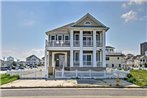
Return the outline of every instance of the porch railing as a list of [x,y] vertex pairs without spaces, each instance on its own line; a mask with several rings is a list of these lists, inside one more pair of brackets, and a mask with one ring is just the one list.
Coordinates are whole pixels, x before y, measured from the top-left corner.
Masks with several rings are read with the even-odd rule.
[[79,65],[79,61],[74,61],[74,67],[78,67]]
[[86,67],[91,67],[92,65],[92,61],[83,61],[83,66]]
[[102,62],[101,61],[97,61],[97,65],[98,67],[102,66]]
[[83,47],[92,47],[93,45],[93,41],[91,41],[83,40]]
[[80,46],[80,41],[78,40],[73,40],[73,46],[78,47]]
[[70,40],[61,40],[59,41],[53,40],[49,41],[48,41],[47,45],[53,47],[69,47],[70,45]]
[[97,48],[98,47],[102,47],[102,41],[98,40],[100,41],[96,41]]

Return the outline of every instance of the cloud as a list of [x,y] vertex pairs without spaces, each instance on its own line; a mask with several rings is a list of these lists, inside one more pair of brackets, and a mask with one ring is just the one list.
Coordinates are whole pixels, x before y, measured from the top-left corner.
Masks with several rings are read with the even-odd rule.
[[122,5],[123,8],[126,8],[127,6],[126,2],[125,4],[124,2]]
[[132,20],[137,20],[137,12],[130,10],[129,12],[122,14],[121,18],[122,18],[126,21],[124,22],[134,21]]
[[128,5],[134,5],[132,4],[140,5],[144,3],[146,1],[144,0],[129,0]]
[[13,49],[4,49],[2,50],[2,54],[0,58],[2,59],[4,57],[12,56],[16,59],[25,60],[26,58],[27,57],[33,54],[39,57],[40,58],[42,58],[44,55],[44,49],[34,48],[35,49],[27,50]]
[[145,3],[145,0],[128,0],[128,2],[123,3],[122,6],[123,8],[127,8],[128,6],[135,5],[141,5]]

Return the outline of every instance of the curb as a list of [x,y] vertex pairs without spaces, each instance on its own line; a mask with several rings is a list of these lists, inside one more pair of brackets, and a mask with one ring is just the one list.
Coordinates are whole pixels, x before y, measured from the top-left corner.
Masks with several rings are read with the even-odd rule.
[[0,87],[0,89],[20,89],[33,88],[140,88],[147,89],[147,87],[131,87],[117,86],[110,87],[108,86],[49,86],[45,87],[39,86],[35,86],[37,87]]

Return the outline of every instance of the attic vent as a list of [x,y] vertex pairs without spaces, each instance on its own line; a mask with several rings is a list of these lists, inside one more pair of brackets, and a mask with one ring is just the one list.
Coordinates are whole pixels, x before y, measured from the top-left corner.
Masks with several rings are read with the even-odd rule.
[[91,25],[91,22],[89,21],[87,21],[83,24],[87,25]]

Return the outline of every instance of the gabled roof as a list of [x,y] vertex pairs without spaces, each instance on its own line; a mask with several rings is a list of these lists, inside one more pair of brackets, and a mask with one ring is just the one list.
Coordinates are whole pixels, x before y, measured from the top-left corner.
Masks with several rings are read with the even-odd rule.
[[[53,32],[58,31],[56,32],[61,31],[68,31],[69,29],[69,27],[95,27],[99,28],[97,27],[104,28],[107,30],[110,28],[107,27],[95,18],[91,15],[88,13],[85,15],[77,21],[76,22],[70,23],[68,24],[57,28],[46,32],[47,35],[49,32]],[[81,24],[83,25],[79,24],[85,20],[85,19],[89,19],[87,20],[93,21],[91,22],[95,25],[85,25]]]
[[81,26],[79,24],[86,19],[90,19],[89,20],[94,22],[96,25],[94,26],[99,27],[107,27],[99,21],[91,15],[88,13],[85,15],[77,21],[75,23],[73,26],[76,26],[74,27],[79,26]]
[[67,28],[71,26],[75,23],[70,23],[65,25],[54,29],[46,32],[47,35],[49,33],[47,32],[52,32],[56,31],[61,30],[67,31],[69,29]]
[[26,58],[27,59],[34,57],[40,60],[40,58],[36,57],[38,56],[32,55]]

